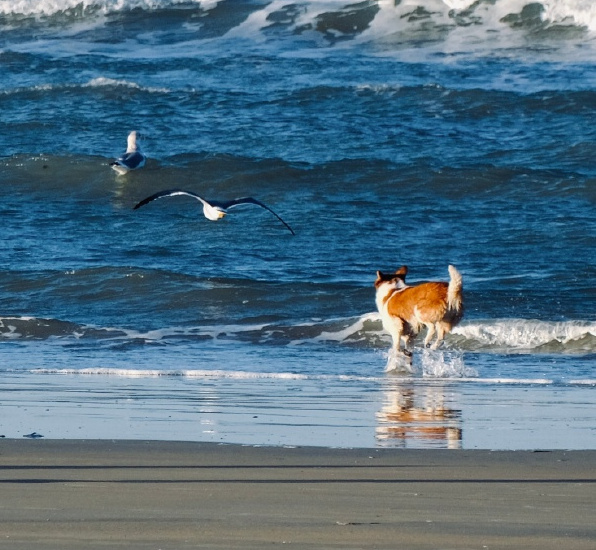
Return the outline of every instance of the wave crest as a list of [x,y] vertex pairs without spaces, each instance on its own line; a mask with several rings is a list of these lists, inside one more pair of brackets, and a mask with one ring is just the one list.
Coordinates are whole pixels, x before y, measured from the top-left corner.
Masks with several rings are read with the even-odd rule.
[[[90,339],[120,344],[128,342],[152,344],[157,343],[166,344],[184,341],[230,339],[257,345],[263,344],[283,346],[327,345],[348,346],[358,348],[387,349],[390,344],[390,338],[383,330],[379,315],[373,312],[358,317],[333,319],[291,324],[274,323],[250,324],[245,323],[184,327],[167,327],[143,332],[138,330],[108,327],[94,327],[60,320],[29,317],[0,317],[0,338],[8,340]],[[518,319],[497,319],[493,320],[463,322],[446,337],[444,350],[503,353],[516,353],[585,354],[596,353],[596,322],[582,321],[569,321],[561,322]],[[458,357],[440,357],[441,369],[450,363],[455,370],[459,370]],[[432,361],[437,357],[429,355],[427,363],[429,374],[433,369]],[[419,338],[415,345],[420,346],[423,339]]]
[[502,319],[482,322],[463,324],[454,329],[453,334],[454,345],[461,345],[464,349],[478,351],[559,353],[596,353],[596,322],[575,321],[555,322],[518,319]]
[[230,18],[234,35],[260,37],[263,32],[267,34],[285,32],[290,36],[306,35],[313,32],[334,43],[363,34],[368,38],[401,42],[411,40],[429,42],[444,40],[453,29],[464,28],[467,35],[476,39],[478,30],[484,30],[487,41],[493,32],[507,28],[535,33],[552,29],[560,35],[562,28],[586,29],[596,32],[596,5],[590,0],[559,0],[555,2],[529,2],[525,0],[501,0],[497,2],[483,2],[467,0],[404,0],[397,2],[382,0],[366,0],[362,2],[351,2],[347,0],[308,0],[299,4],[274,1],[261,4],[238,3],[227,0],[18,0],[0,4],[0,16],[45,18],[62,17],[67,21],[88,19],[101,15],[128,13],[137,10],[147,13],[169,10],[201,10],[205,17],[221,18],[224,13]]
[[106,13],[139,9],[154,11],[179,6],[195,5],[210,8],[217,4],[217,0],[17,0],[0,6],[0,15],[49,16],[61,14],[69,14],[80,17],[99,12]]

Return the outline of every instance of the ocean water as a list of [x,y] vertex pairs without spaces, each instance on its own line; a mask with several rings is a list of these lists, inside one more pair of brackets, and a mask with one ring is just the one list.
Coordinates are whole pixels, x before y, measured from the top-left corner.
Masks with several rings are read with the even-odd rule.
[[[105,0],[19,0],[0,3],[0,211],[3,232],[0,253],[0,435],[7,437],[180,439],[266,445],[527,449],[560,448],[596,449],[596,5],[590,0],[479,0],[249,1]],[[425,350],[417,340],[411,372],[388,372],[390,340],[374,307],[375,272],[409,265],[408,283],[447,279],[449,263],[463,273],[465,317],[438,351]],[[133,211],[135,203],[157,191],[177,187],[220,200],[251,196],[267,204],[295,230],[295,237],[269,213],[254,206],[237,207],[218,223],[204,219],[198,202],[189,197],[165,198]],[[148,161],[143,169],[118,177],[108,164],[125,150],[128,132],[138,130]]]

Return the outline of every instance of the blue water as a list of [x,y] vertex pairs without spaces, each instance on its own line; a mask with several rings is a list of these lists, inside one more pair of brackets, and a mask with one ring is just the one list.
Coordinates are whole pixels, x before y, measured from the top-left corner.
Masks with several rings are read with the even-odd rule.
[[[48,437],[189,439],[264,444],[481,448],[596,448],[596,286],[596,125],[596,13],[582,0],[527,4],[520,0],[473,4],[464,0],[340,2],[150,1],[141,0],[64,2],[60,11],[48,0],[33,0],[0,7],[0,173],[3,244],[0,253],[0,436],[17,437],[35,432]],[[385,372],[390,344],[374,306],[375,271],[394,269],[409,265],[408,283],[446,279],[448,263],[463,273],[465,317],[437,352],[415,346],[412,372]],[[177,187],[220,201],[249,195],[268,205],[295,230],[295,237],[270,213],[255,206],[240,206],[216,223],[203,218],[199,202],[189,197],[164,198],[133,211],[133,206],[149,194]],[[147,165],[121,177],[108,164],[124,152],[129,131],[138,130]]]

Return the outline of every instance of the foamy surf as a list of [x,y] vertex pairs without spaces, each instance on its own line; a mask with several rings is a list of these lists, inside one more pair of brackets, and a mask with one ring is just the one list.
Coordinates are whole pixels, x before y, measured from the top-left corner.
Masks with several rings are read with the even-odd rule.
[[[209,381],[226,380],[240,382],[262,381],[313,382],[351,384],[363,384],[402,383],[410,385],[425,387],[429,384],[442,384],[446,383],[479,385],[489,387],[493,385],[504,386],[527,386],[596,387],[596,378],[577,378],[561,379],[547,378],[479,377],[474,369],[464,366],[459,360],[447,359],[441,354],[430,358],[426,355],[411,371],[394,370],[382,376],[376,375],[364,376],[340,374],[304,374],[289,372],[259,372],[212,369],[134,369],[103,367],[65,368],[30,368],[29,373],[37,375],[61,376],[102,377],[129,379],[183,379],[201,381]],[[7,373],[18,372],[22,374],[22,370],[17,371],[7,370]]]
[[[406,19],[418,10],[418,14],[421,19],[423,14],[427,14],[427,19],[433,17],[450,18],[460,17],[463,25],[466,17],[476,17],[476,23],[500,21],[512,14],[520,14],[520,21],[525,16],[528,21],[532,16],[548,24],[574,24],[596,30],[596,8],[590,0],[559,0],[555,2],[535,2],[532,9],[527,8],[528,4],[525,0],[502,0],[492,3],[481,3],[469,0],[428,0],[422,9],[419,2],[414,0],[404,0],[400,2],[381,0],[373,3],[351,4],[343,0],[326,0],[322,2],[311,0],[301,4],[301,11],[295,12],[290,11],[286,2],[274,1],[257,8],[256,13],[251,16],[253,21],[258,21],[257,29],[269,26],[277,19],[271,14],[285,14],[285,21],[293,20],[297,28],[320,20],[322,15],[336,13],[340,15],[352,14],[355,19],[359,9],[374,16],[392,16]],[[71,13],[75,17],[83,18],[98,12],[104,13],[125,12],[136,9],[157,12],[168,9],[194,9],[199,8],[207,12],[227,2],[222,0],[46,0],[18,0],[0,5],[0,15],[50,16],[57,14]]]
[[80,18],[86,17],[97,12],[108,13],[137,9],[153,11],[174,7],[196,5],[208,9],[216,6],[219,0],[18,0],[0,5],[0,14],[7,15],[46,16],[69,13]]
[[461,343],[464,349],[478,351],[508,352],[567,353],[587,354],[596,352],[596,323],[583,321],[564,321],[560,322],[518,319],[499,319],[464,323],[454,329],[453,335],[457,344]]
[[[596,8],[590,0],[561,0],[528,3],[524,0],[500,0],[496,2],[470,2],[466,0],[428,0],[422,4],[416,0],[351,3],[341,0],[311,0],[298,4],[275,1],[262,4],[243,4],[224,0],[67,0],[63,2],[52,0],[21,0],[0,4],[0,14],[8,25],[25,17],[60,24],[76,36],[105,25],[136,10],[158,18],[163,14],[176,14],[183,21],[177,29],[186,46],[165,44],[157,50],[139,42],[136,53],[148,57],[164,55],[164,47],[170,57],[192,55],[189,51],[201,46],[227,47],[237,42],[267,48],[272,44],[282,44],[288,55],[307,54],[313,48],[332,46],[340,50],[352,47],[370,46],[377,55],[397,54],[411,48],[409,55],[415,57],[427,48],[429,53],[441,51],[450,55],[512,55],[511,49],[525,49],[535,41],[569,39],[596,32]],[[226,7],[234,15],[232,24],[222,16]],[[78,40],[77,53],[84,47],[84,40]],[[69,46],[63,53],[69,55],[73,48]],[[104,55],[112,49],[103,45]],[[88,52],[93,55],[96,50],[92,47]],[[180,14],[188,15],[187,22]]]
[[[541,353],[569,353],[588,354],[596,351],[596,323],[588,321],[546,321],[527,319],[488,319],[479,321],[464,321],[453,330],[446,338],[446,346],[451,350],[517,353],[522,353],[531,351]],[[320,333],[309,339],[295,340],[291,344],[317,343],[370,344],[381,347],[390,344],[390,340],[382,328],[380,317],[377,313],[369,313],[352,320],[347,319],[327,321],[329,329],[325,329],[326,323],[308,325],[320,327]],[[422,338],[420,335],[415,342],[415,347],[420,347]]]
[[[202,340],[236,340],[255,344],[271,344],[294,347],[309,346],[346,346],[356,348],[377,348],[381,350],[391,345],[390,339],[384,331],[378,313],[369,313],[353,318],[340,318],[291,324],[271,323],[246,323],[194,326],[174,326],[145,331],[116,327],[105,327],[85,325],[62,320],[30,317],[0,317],[0,339],[10,340],[29,339],[89,340],[108,341],[132,341],[175,345],[175,341]],[[430,362],[435,357],[454,362],[459,361],[454,354],[458,352],[568,354],[586,355],[596,352],[596,323],[587,321],[544,321],[525,319],[495,319],[480,321],[464,321],[447,336],[444,344],[445,350],[439,350],[436,356],[421,347],[422,337],[415,340],[416,353],[423,352]]]

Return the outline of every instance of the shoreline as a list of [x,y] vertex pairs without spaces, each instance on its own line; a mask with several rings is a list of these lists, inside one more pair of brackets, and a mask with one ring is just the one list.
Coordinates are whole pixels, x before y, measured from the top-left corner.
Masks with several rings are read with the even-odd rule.
[[0,436],[19,439],[36,431],[46,439],[72,439],[186,441],[247,445],[388,448],[520,450],[549,449],[596,449],[594,387],[572,387],[499,384],[460,384],[456,381],[375,379],[353,382],[337,378],[296,380],[249,378],[240,380],[224,378],[188,379],[69,376],[14,372],[7,374],[0,384],[3,395]]
[[297,548],[463,548],[592,549],[596,534],[591,510],[596,507],[596,451],[508,451],[385,449],[335,449],[320,447],[272,447],[209,443],[114,440],[36,440],[2,439],[0,443],[0,468],[3,499],[0,508],[0,538],[16,549],[145,548],[256,548],[287,544]]

